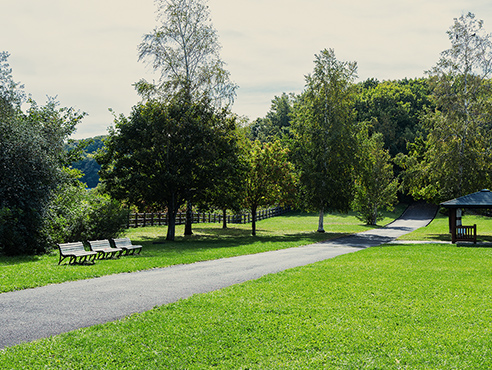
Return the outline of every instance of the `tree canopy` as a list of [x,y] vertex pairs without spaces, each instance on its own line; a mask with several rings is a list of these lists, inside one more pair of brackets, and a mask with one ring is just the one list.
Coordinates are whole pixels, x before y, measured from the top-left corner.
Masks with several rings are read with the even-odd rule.
[[483,22],[477,20],[473,14],[469,13],[455,20],[448,32],[451,48],[442,52],[440,60],[429,72],[436,111],[427,110],[423,117],[427,135],[423,135],[411,146],[412,150],[409,156],[399,156],[399,162],[406,171],[404,181],[406,187],[414,197],[437,202],[461,196],[487,187],[490,177],[490,156],[492,108],[490,75],[492,71],[492,48],[491,35],[483,31]]
[[67,180],[67,175],[63,168],[70,162],[69,154],[65,151],[65,142],[74,131],[77,123],[83,118],[84,114],[69,108],[59,108],[55,99],[49,99],[46,105],[40,107],[30,98],[28,112],[23,112],[21,108],[25,96],[19,84],[14,81],[7,61],[8,53],[1,53],[0,58],[0,199],[0,250],[9,255],[39,253],[45,251],[49,243],[48,237],[44,231],[45,216],[52,196],[60,183]]
[[145,97],[164,97],[168,99],[184,91],[189,98],[195,100],[209,99],[217,107],[227,106],[234,101],[236,85],[230,81],[230,73],[224,68],[225,64],[220,57],[220,46],[217,33],[210,20],[210,12],[205,0],[157,0],[159,25],[150,33],[146,34],[143,41],[139,46],[139,60],[149,60],[154,70],[160,73],[160,78],[156,84],[141,80],[136,85],[138,92]]

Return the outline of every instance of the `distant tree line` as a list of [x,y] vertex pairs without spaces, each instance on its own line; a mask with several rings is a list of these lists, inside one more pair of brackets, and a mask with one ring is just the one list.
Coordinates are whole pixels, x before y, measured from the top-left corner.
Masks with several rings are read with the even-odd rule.
[[98,136],[84,140],[86,141],[77,140],[70,144],[67,144],[67,150],[71,150],[79,145],[83,142],[87,142],[81,153],[81,158],[77,161],[72,163],[71,167],[78,170],[82,173],[81,182],[86,184],[87,188],[91,189],[96,188],[99,183],[99,172],[101,168],[100,164],[96,160],[94,156],[98,150],[104,148],[104,138],[107,136]]

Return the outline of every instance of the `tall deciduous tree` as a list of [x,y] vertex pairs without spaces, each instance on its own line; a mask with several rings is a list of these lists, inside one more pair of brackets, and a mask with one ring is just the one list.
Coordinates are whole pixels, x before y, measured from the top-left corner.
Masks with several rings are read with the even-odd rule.
[[69,163],[65,149],[65,140],[74,132],[76,124],[85,115],[71,109],[59,108],[57,103],[51,98],[45,106],[39,106],[30,99],[30,107],[25,113],[21,109],[24,95],[19,84],[14,82],[7,61],[8,53],[0,53],[0,250],[9,255],[38,253],[46,250],[48,240],[44,230],[45,215],[52,195],[60,183],[66,179],[63,167]]
[[490,166],[490,123],[492,119],[491,83],[490,78],[492,71],[492,46],[491,35],[486,33],[483,28],[483,22],[476,19],[475,15],[469,13],[456,20],[448,32],[451,48],[442,52],[440,60],[429,73],[433,84],[433,95],[438,110],[428,112],[425,118],[428,135],[413,147],[412,157],[399,157],[400,162],[407,170],[405,181],[406,186],[414,196],[438,202],[479,190],[487,185]]
[[287,201],[288,199],[292,199],[294,195],[296,182],[293,165],[288,160],[288,150],[282,147],[279,141],[271,143],[263,143],[255,141],[250,143],[247,167],[246,186],[246,192],[244,200],[244,206],[250,210],[252,215],[252,235],[256,236],[256,220],[258,207],[265,206],[269,206]]
[[333,50],[324,50],[316,56],[314,72],[306,77],[306,89],[295,105],[295,119],[294,128],[295,142],[294,155],[296,166],[300,172],[303,198],[307,207],[319,211],[319,219],[318,232],[324,232],[323,221],[325,209],[348,210],[352,196],[353,180],[353,171],[357,147],[354,109],[354,87],[353,82],[356,76],[357,67],[356,63],[338,61]]
[[[210,12],[205,0],[157,0],[159,25],[150,33],[145,35],[143,41],[139,47],[139,54],[140,60],[149,60],[154,70],[160,73],[160,77],[157,83],[150,83],[144,80],[139,81],[136,85],[137,91],[145,98],[158,98],[168,101],[178,94],[187,101],[186,106],[191,106],[195,102],[202,102],[206,100],[216,108],[227,107],[234,101],[236,86],[230,79],[229,72],[224,68],[225,64],[220,57],[220,48],[217,33],[210,20]],[[185,230],[185,235],[192,235],[191,199],[188,200],[187,220]]]
[[206,189],[211,185],[210,169],[215,167],[222,149],[217,147],[223,144],[223,132],[229,130],[229,121],[217,114],[207,102],[196,102],[189,106],[187,101],[177,97],[167,104],[154,100],[135,106],[129,118],[121,116],[116,120],[116,127],[111,132],[105,143],[106,150],[99,154],[98,160],[102,166],[100,174],[102,182],[112,196],[138,206],[167,208],[169,217],[167,240],[175,240],[175,218],[180,207],[199,189]]

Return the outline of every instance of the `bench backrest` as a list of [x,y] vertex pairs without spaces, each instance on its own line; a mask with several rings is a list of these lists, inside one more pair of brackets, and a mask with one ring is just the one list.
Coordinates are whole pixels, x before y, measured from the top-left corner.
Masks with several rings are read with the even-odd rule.
[[132,246],[132,244],[131,240],[127,237],[125,238],[113,239],[115,246],[118,247]]
[[61,253],[63,254],[68,253],[85,251],[84,244],[81,242],[74,242],[70,243],[66,243],[60,244],[58,245]]
[[94,241],[88,241],[92,250],[99,250],[111,248],[111,246],[109,240],[96,240]]

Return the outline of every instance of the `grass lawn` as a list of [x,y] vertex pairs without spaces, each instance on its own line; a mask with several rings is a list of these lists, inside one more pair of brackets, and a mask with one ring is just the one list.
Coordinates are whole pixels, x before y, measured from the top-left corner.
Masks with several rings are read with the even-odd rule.
[[[449,232],[448,216],[438,213],[437,217],[426,227],[418,229],[411,233],[405,235],[399,238],[401,240],[436,241],[451,241],[451,235]],[[492,218],[467,214],[462,218],[463,225],[477,225],[477,243],[484,242],[492,242]]]
[[395,245],[371,248],[314,264],[289,270],[215,292],[196,296],[115,322],[83,329],[31,343],[0,350],[0,368],[11,369],[164,369],[394,369],[492,369],[492,248],[464,248],[453,245],[426,244],[422,245]]
[[[91,278],[118,273],[129,272],[188,263],[300,246],[343,235],[368,230],[352,213],[327,215],[325,219],[325,234],[316,233],[318,220],[317,215],[293,212],[283,216],[260,221],[257,225],[257,237],[250,236],[251,225],[229,225],[229,229],[223,230],[220,224],[194,224],[194,236],[186,237],[178,236],[175,242],[165,242],[167,227],[148,227],[128,230],[126,236],[130,237],[134,244],[140,244],[144,246],[141,256],[131,256],[110,260],[97,260],[94,265],[74,266],[66,264],[58,265],[58,251],[42,256],[14,258],[8,257],[0,257],[0,293],[67,281]],[[405,207],[401,206],[391,213],[387,213],[381,225],[387,224],[399,216]],[[178,225],[176,235],[183,235],[183,227]]]

